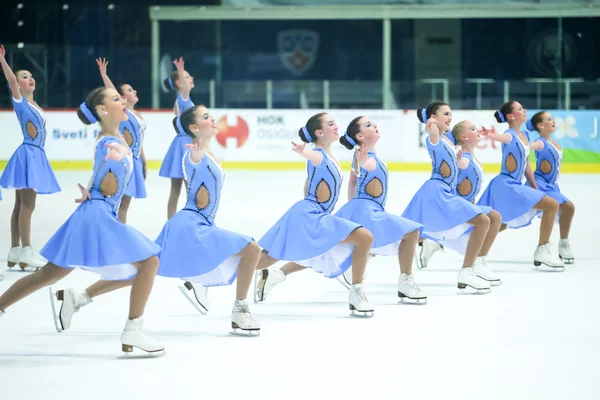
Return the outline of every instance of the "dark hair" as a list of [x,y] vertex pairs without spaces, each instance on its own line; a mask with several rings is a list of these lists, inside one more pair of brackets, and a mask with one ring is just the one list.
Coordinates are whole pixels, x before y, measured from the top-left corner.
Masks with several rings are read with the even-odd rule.
[[[359,142],[356,136],[360,130],[360,127],[358,121],[364,116],[360,116],[353,119],[348,126],[346,130],[347,135],[352,139],[358,144]],[[349,150],[353,150],[355,146],[350,143],[345,136],[341,136],[339,140],[342,145]]]
[[[99,121],[100,119],[96,111],[96,107],[100,105],[104,104],[104,100],[106,88],[104,87],[98,87],[90,92],[87,96],[85,102],[86,106],[90,111],[94,118],[95,118]],[[92,125],[95,121],[93,122],[88,119],[80,108],[77,109],[77,115],[81,122],[87,125]]]
[[[506,118],[507,115],[512,113],[513,111],[513,107],[516,102],[517,101],[512,100],[508,102],[503,104],[499,109],[500,113],[497,111],[493,114],[497,122],[501,123],[508,122]],[[500,115],[501,112],[503,115],[503,119]]]
[[123,86],[128,85],[127,83],[118,83],[120,84],[116,85],[116,88],[118,92],[121,96],[124,96],[125,94],[124,89],[123,91]]
[[[325,112],[321,112],[310,117],[304,127],[300,128],[298,133],[301,140],[306,143],[312,142],[316,142],[318,138],[315,132],[322,128],[322,117],[327,114]],[[304,133],[303,128],[306,128],[308,132],[311,139],[310,141],[306,138]]]
[[537,125],[542,122],[543,122],[543,115],[548,111],[540,111],[533,115],[531,119],[527,121],[526,125],[528,130],[530,131],[534,131],[534,130],[539,132]]
[[[428,105],[427,108],[423,109],[418,109],[417,112],[417,116],[420,122],[425,123],[426,123],[429,118],[433,115],[443,106],[450,106],[446,103],[437,101],[438,102],[433,102]],[[425,113],[425,115],[422,114]]]
[[[202,105],[196,105],[184,111],[180,116],[173,119],[172,123],[175,130],[178,134],[186,134],[194,139],[196,136],[189,128],[190,125],[195,124],[195,111]],[[178,127],[177,120],[180,119],[180,125],[183,130],[183,133]]]
[[[172,71],[169,77],[164,79],[163,83],[165,88],[168,90],[178,91],[177,87],[175,83],[179,78],[179,74],[178,70],[173,70],[175,71]],[[171,86],[171,84],[169,80],[171,80],[172,84]]]

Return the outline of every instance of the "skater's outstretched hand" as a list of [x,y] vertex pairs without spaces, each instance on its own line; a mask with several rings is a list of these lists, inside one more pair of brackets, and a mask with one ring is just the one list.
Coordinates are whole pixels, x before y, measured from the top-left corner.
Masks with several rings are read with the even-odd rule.
[[293,146],[292,150],[312,162],[313,165],[320,165],[323,159],[323,155],[319,152],[311,149],[306,149],[306,143],[298,144],[291,140]]
[[190,150],[190,157],[192,162],[196,164],[201,162],[204,156],[204,151],[203,144],[201,139],[197,139],[197,141],[191,144],[185,144],[184,147]]
[[89,199],[91,199],[91,196],[88,190],[78,183],[78,186],[81,192],[82,197],[80,198],[75,199],[75,202],[78,203],[82,203]]
[[5,57],[6,55],[6,50],[3,45],[0,44],[0,62],[3,72],[11,90],[12,97],[17,100],[21,100],[21,95],[17,79],[14,73],[11,68],[6,61]]
[[465,158],[462,157],[463,152],[462,151],[462,146],[457,146],[458,153],[457,154],[457,163],[459,168],[463,170],[467,168],[469,164],[469,159]]
[[115,143],[108,143],[104,145],[105,147],[109,148],[109,152],[107,154],[105,158],[105,161],[112,159],[116,161],[121,161],[127,154],[129,150],[130,149],[124,148],[126,147],[121,144]]
[[183,71],[184,69],[184,65],[185,63],[183,57],[181,57],[178,59],[173,60],[173,64],[174,64],[177,70]]
[[[369,147],[363,144],[357,149],[355,149],[355,155],[357,164],[361,167],[365,169],[370,172],[372,172],[376,169],[377,165],[375,159],[368,156]],[[356,175],[360,177],[360,174]]]
[[5,60],[6,52],[6,51],[3,45],[0,45],[0,60]]
[[104,58],[98,58],[97,57],[96,62],[99,68],[101,75],[103,76],[107,74],[107,69],[108,61]]

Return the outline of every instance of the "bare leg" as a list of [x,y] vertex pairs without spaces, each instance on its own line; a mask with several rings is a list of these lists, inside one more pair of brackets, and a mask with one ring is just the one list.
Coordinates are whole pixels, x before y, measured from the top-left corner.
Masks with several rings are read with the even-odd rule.
[[169,198],[168,203],[168,220],[177,212],[177,207],[178,201],[182,187],[183,179],[179,178],[171,178],[171,189]]
[[354,244],[354,250],[352,256],[352,284],[359,284],[363,282],[364,278],[364,274],[368,260],[369,254],[373,241],[373,236],[370,231],[364,228],[357,228],[341,243],[347,243]]
[[131,203],[132,197],[124,195],[122,199],[119,209],[118,214],[119,220],[124,224],[126,224],[127,214]]
[[574,203],[569,201],[561,204],[559,209],[560,209],[561,214],[559,218],[560,236],[561,239],[567,239],[569,235],[570,230],[573,217],[574,217],[575,209]]
[[256,270],[261,270],[269,268],[271,266],[279,261],[279,260],[276,259],[268,255],[268,253],[264,250],[262,250],[261,253],[258,263],[256,267]]
[[236,300],[243,300],[247,298],[248,292],[259,260],[261,256],[261,249],[256,242],[251,242],[238,254],[241,258],[238,268],[236,295]]
[[541,246],[549,243],[553,227],[559,208],[558,202],[552,198],[548,196],[544,196],[540,202],[534,206],[534,209],[541,210],[543,211],[543,214],[540,226],[540,230],[539,241],[538,245]]
[[9,307],[27,296],[44,287],[53,284],[67,276],[73,270],[70,268],[62,268],[50,263],[48,264],[36,272],[29,275],[17,281],[5,292],[0,297],[0,310],[4,311]]
[[490,222],[490,226],[478,256],[486,256],[491,248],[496,238],[502,223],[502,217],[497,211],[493,210],[488,216]]
[[398,257],[401,273],[405,273],[408,275],[412,275],[412,269],[415,252],[419,239],[419,229],[409,233],[404,236],[399,246],[398,253]]
[[20,206],[21,202],[20,197],[20,190],[15,190],[15,202],[13,210],[11,217],[11,222],[10,226],[11,230],[11,247],[17,247],[21,246],[20,234],[19,229],[19,222]]
[[21,202],[19,215],[18,220],[19,230],[21,241],[23,247],[31,246],[30,238],[31,230],[31,222],[32,214],[35,208],[35,204],[37,193],[31,189],[20,189],[20,202]]
[[131,286],[136,278],[128,280],[100,280],[96,282],[90,286],[85,290],[89,297],[92,298],[126,287]]
[[292,273],[298,272],[307,269],[307,267],[302,266],[294,262],[289,262],[284,265],[281,269],[286,276]]
[[138,272],[133,281],[130,297],[130,302],[129,319],[132,320],[142,316],[144,312],[146,304],[152,289],[159,265],[159,260],[155,255],[145,260],[133,264],[138,268]]
[[470,235],[467,246],[466,253],[464,258],[463,267],[472,267],[475,263],[476,258],[480,251],[490,226],[490,219],[484,214],[480,214],[468,221],[469,224],[474,226],[474,228]]

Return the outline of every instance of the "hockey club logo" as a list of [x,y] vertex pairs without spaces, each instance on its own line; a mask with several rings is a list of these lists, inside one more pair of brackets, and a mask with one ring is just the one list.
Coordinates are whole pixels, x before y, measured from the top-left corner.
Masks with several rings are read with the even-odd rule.
[[319,36],[317,32],[309,30],[287,30],[277,33],[277,43],[280,59],[285,68],[289,70],[294,76],[300,76],[310,69],[313,65],[316,59],[319,42]]
[[238,116],[236,120],[236,125],[228,125],[227,122],[228,119],[227,116],[222,116],[219,120],[216,125],[219,133],[216,136],[218,143],[222,146],[226,148],[227,144],[227,140],[230,138],[236,138],[236,147],[239,148],[243,146],[247,140],[249,136],[249,129],[248,125],[245,120]]

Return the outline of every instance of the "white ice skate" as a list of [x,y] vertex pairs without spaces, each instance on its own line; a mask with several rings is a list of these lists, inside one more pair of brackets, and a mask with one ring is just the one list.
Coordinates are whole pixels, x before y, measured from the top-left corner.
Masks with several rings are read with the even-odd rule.
[[345,288],[349,290],[351,288],[352,284],[352,267],[350,267],[341,275],[336,278],[337,281]]
[[231,317],[232,335],[243,336],[260,336],[260,324],[254,320],[251,314],[247,300],[236,300],[233,307]]
[[265,300],[270,292],[276,285],[281,283],[286,280],[286,276],[281,269],[275,268],[277,269],[264,269],[260,271],[260,277],[255,287],[255,297],[259,303]]
[[541,246],[538,246],[534,254],[534,265],[539,268],[542,264],[550,268],[550,270],[557,271],[564,271],[564,264],[562,260],[551,252],[551,243],[546,244]]
[[368,300],[364,292],[364,288],[363,284],[353,284],[350,289],[349,296],[349,308],[351,312],[350,315],[356,317],[372,317],[374,314],[374,309]]
[[179,286],[179,289],[188,300],[201,314],[206,315],[210,308],[210,304],[208,298],[207,291],[208,293],[208,287],[205,287],[200,284],[187,281],[183,285]]
[[[78,291],[74,289],[70,289],[60,290],[56,292],[53,291],[52,287],[49,287],[50,297],[54,323],[56,329],[59,333],[70,328],[72,317],[74,313],[78,312],[80,308],[92,302],[92,300],[85,291]],[[62,302],[58,313],[57,315],[56,308],[55,299]]]
[[463,267],[460,271],[458,276],[458,280],[457,287],[462,290],[470,287],[476,291],[475,293],[486,293],[491,291],[489,282],[476,276],[474,268],[470,267]]
[[156,353],[165,351],[164,345],[152,338],[143,331],[143,317],[139,317],[133,320],[128,319],[124,330],[121,336],[122,350],[125,353],[132,353],[134,347],[149,353]]
[[500,277],[487,268],[486,260],[488,256],[481,256],[477,258],[474,266],[475,274],[476,276],[488,282],[492,285],[496,286],[501,284],[501,280]]
[[559,256],[565,264],[573,264],[574,262],[574,255],[570,247],[569,240],[567,239],[560,239],[559,244]]
[[20,262],[21,246],[16,246],[18,247],[13,247],[11,248],[7,257],[7,266],[8,268],[12,268],[16,265],[20,265],[21,269],[23,269],[24,270],[27,266],[27,264],[21,263]]
[[420,304],[425,304],[427,301],[427,296],[417,285],[412,274],[408,275],[405,273],[401,273],[398,281],[397,292],[401,302],[404,302],[407,298],[411,303]]
[[443,250],[443,246],[433,241],[426,239],[424,239],[420,246],[420,254],[417,256],[415,253],[415,260],[418,268],[423,269],[427,268],[429,262],[432,256],[439,250]]
[[45,266],[48,262],[45,258],[40,255],[38,251],[34,250],[32,246],[28,246],[21,249],[19,263],[20,261],[21,268],[23,268],[23,265],[27,265],[28,267],[32,268],[36,271]]

